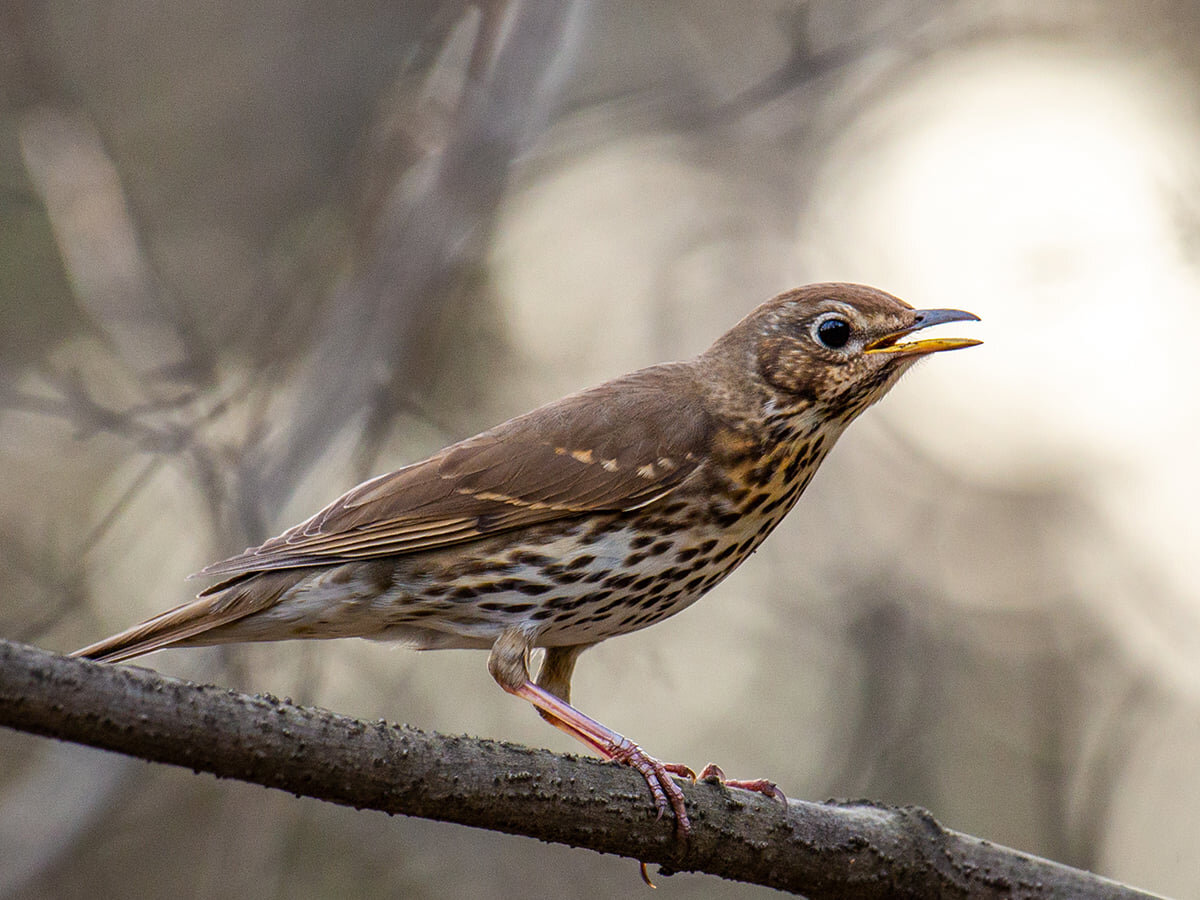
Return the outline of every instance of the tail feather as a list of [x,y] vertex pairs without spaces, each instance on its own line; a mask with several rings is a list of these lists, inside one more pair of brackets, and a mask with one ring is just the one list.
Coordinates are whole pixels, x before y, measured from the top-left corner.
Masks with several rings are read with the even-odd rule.
[[196,599],[164,612],[116,634],[73,652],[70,656],[108,662],[119,662],[170,646],[192,646],[224,642],[210,632],[274,606],[297,580],[297,573],[293,571],[240,577],[207,589]]

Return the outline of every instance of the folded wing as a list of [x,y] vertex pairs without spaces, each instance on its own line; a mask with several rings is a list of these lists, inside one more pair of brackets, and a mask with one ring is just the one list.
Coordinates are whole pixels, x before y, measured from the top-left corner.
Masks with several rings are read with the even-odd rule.
[[465,542],[490,534],[588,513],[636,509],[676,490],[698,468],[713,429],[685,364],[671,364],[644,370],[552,403],[445,449],[430,458],[360,484],[309,519],[255,548],[201,570],[200,575],[230,576],[408,553]]

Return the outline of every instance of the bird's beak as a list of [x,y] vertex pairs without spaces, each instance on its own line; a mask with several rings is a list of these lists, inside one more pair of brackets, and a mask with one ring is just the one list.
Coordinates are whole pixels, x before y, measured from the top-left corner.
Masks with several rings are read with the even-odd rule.
[[866,353],[890,353],[906,355],[923,355],[939,351],[959,349],[981,344],[981,340],[961,338],[935,338],[901,343],[900,339],[916,331],[939,324],[956,321],[978,321],[979,317],[966,311],[950,309],[916,310],[916,318],[910,326],[873,341],[864,348]]

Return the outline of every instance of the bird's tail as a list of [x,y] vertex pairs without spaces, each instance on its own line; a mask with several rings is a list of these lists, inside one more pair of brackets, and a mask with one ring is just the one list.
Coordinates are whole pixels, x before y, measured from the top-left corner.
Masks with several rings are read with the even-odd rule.
[[237,640],[247,640],[246,636],[221,635],[217,630],[275,605],[287,590],[295,584],[296,578],[294,572],[274,572],[249,576],[240,576],[205,590],[196,599],[164,612],[116,634],[73,652],[70,656],[108,662],[118,662],[171,646],[195,646]]

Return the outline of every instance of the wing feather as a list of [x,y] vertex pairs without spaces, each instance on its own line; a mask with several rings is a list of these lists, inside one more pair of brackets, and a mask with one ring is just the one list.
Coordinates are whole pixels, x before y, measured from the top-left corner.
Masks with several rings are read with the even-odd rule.
[[451,446],[422,461],[362,483],[307,520],[254,548],[206,568],[197,574],[229,576],[409,553],[467,542],[485,535],[594,512],[632,510],[673,492],[699,468],[714,430],[688,364],[670,364],[643,370],[550,404]]

